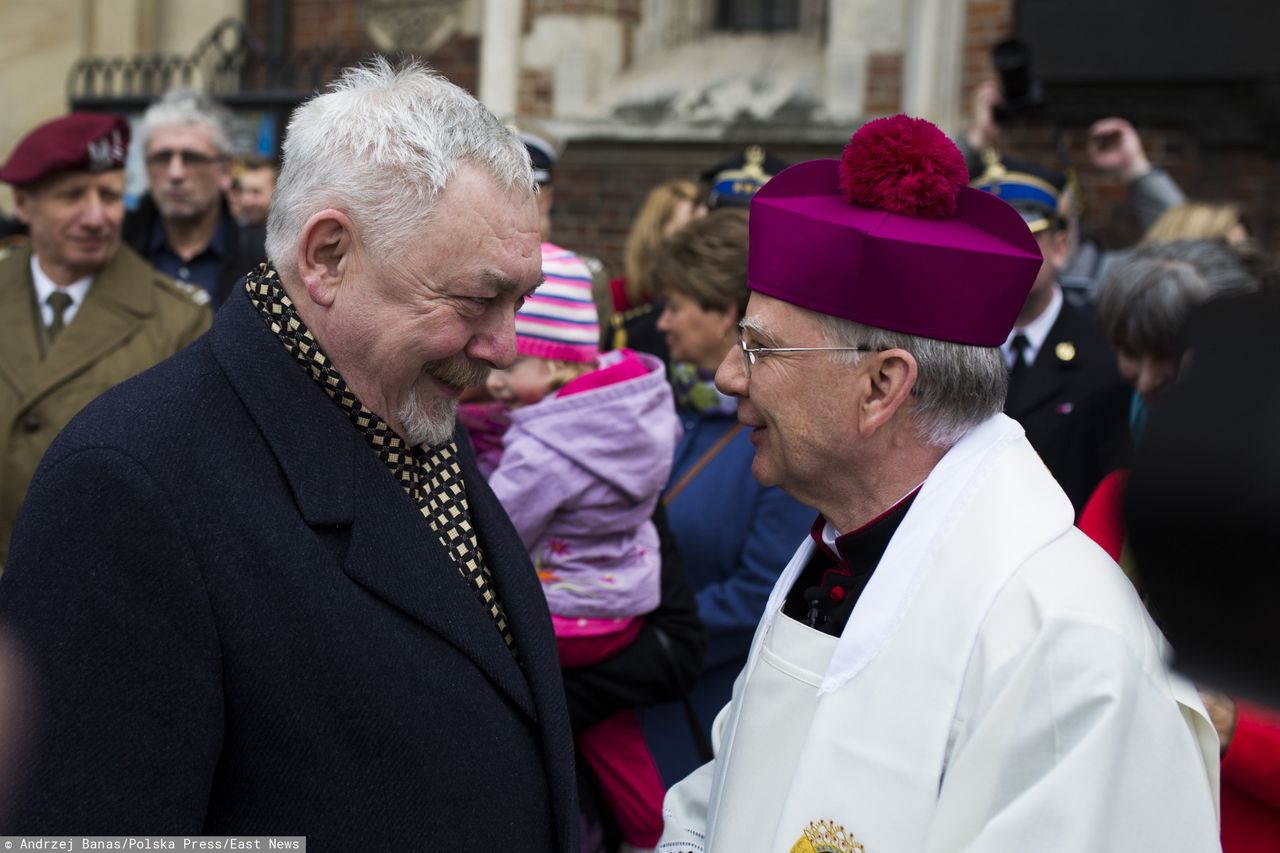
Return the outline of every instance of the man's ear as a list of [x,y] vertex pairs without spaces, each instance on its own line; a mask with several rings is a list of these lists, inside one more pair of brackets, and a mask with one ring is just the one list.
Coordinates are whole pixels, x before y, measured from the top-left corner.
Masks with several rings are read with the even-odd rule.
[[15,206],[15,213],[18,219],[24,224],[29,226],[31,224],[30,213],[30,206],[32,195],[29,190],[15,187],[13,190],[13,194]]
[[345,274],[350,270],[355,241],[353,224],[347,215],[334,209],[326,209],[313,215],[304,226],[298,243],[297,260],[297,271],[311,301],[323,307],[332,305]]
[[913,355],[905,350],[895,348],[867,355],[866,385],[858,408],[859,432],[865,439],[891,420],[898,411],[910,399],[918,374],[918,365]]
[[1066,262],[1071,246],[1071,236],[1067,228],[1062,228],[1051,233],[1049,243],[1051,257],[1047,259],[1056,268],[1061,268]]

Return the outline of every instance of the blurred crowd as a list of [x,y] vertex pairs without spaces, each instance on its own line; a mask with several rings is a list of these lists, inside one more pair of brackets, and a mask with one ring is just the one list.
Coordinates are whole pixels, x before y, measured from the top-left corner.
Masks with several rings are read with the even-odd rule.
[[[113,115],[75,114],[38,126],[7,155],[0,178],[14,189],[17,221],[8,225],[0,258],[0,414],[0,568],[8,561],[13,533],[58,517],[43,503],[18,522],[42,458],[64,428],[105,391],[175,356],[235,311],[276,319],[267,324],[331,395],[344,378],[355,388],[344,411],[402,483],[419,476],[392,458],[408,444],[440,448],[456,435],[513,525],[511,547],[527,554],[549,609],[565,698],[534,697],[542,715],[564,701],[575,738],[581,850],[654,850],[663,832],[663,794],[716,754],[714,719],[730,701],[775,584],[798,544],[815,532],[814,509],[753,475],[756,447],[717,371],[730,358],[753,364],[743,325],[751,290],[752,198],[790,165],[755,144],[722,163],[690,163],[687,177],[653,186],[633,215],[621,269],[609,270],[586,247],[559,245],[552,230],[560,143],[539,126],[515,128],[538,188],[537,290],[512,274],[497,290],[449,296],[469,312],[510,296],[517,348],[476,383],[443,371],[430,375],[461,388],[457,432],[415,432],[413,415],[381,410],[348,373],[364,345],[390,371],[395,358],[377,347],[411,327],[375,314],[379,290],[347,310],[366,319],[362,334],[336,347],[323,312],[296,315],[271,282],[285,257],[303,271],[295,286],[327,309],[351,297],[328,281],[374,262],[408,267],[417,256],[397,248],[351,254],[351,241],[369,237],[339,209],[272,208],[280,163],[233,150],[227,109],[203,94],[175,90],[149,107],[135,131]],[[972,186],[1000,198],[1020,214],[1044,261],[1000,351],[1009,380],[1005,407],[1070,501],[1077,526],[1106,551],[1163,625],[1159,604],[1146,597],[1151,564],[1135,557],[1124,514],[1129,473],[1149,427],[1186,368],[1212,358],[1187,337],[1192,321],[1209,303],[1256,298],[1276,283],[1273,255],[1235,204],[1187,197],[1124,117],[1102,117],[1087,131],[1090,168],[1125,188],[1146,233],[1135,246],[1103,246],[1092,235],[1075,174],[1056,163],[1033,163],[1001,145],[998,83],[976,90],[967,127],[957,140]],[[1270,711],[1207,683],[1200,693],[1220,741],[1222,844],[1227,852],[1280,850],[1280,728]],[[150,633],[121,653],[159,643],[218,647],[220,675],[189,669],[166,676],[202,696],[216,680],[234,681],[233,661],[248,652],[206,624],[205,604],[186,594],[169,602],[173,631]],[[528,616],[500,579],[496,606],[482,565],[467,572],[523,668],[535,668]],[[29,533],[23,563],[0,589],[0,610],[29,632],[41,599],[66,593],[39,588],[36,537]],[[229,550],[254,538],[253,515],[280,516],[266,498],[232,510],[211,499],[197,537]],[[203,745],[237,784],[271,786],[270,769],[252,764],[257,741],[228,736]],[[458,256],[507,225],[457,209],[446,192],[434,191],[433,223],[448,221]],[[226,458],[212,465],[182,457],[181,476],[249,503],[259,498],[231,488],[246,473]],[[342,524],[343,508],[294,484],[292,494],[315,529]],[[130,143],[142,149],[148,192],[126,212],[123,167]],[[48,705],[14,700],[0,710],[6,731],[42,725]],[[73,704],[78,694],[17,690],[30,676],[19,652],[0,668],[11,696],[42,695]],[[95,582],[91,593],[133,608],[149,587]],[[154,475],[124,502],[165,503],[177,487]],[[119,397],[112,416],[154,420],[156,401]],[[230,792],[219,774],[194,796],[237,805],[255,791]],[[299,682],[296,701],[323,710],[333,684]],[[321,532],[316,553],[343,558],[360,544]],[[138,705],[119,711],[119,724],[170,729]],[[216,381],[207,368],[187,365],[181,375],[193,394]],[[819,583],[813,618],[847,619]],[[24,734],[0,746],[0,759],[25,767]],[[129,568],[101,554],[82,563],[95,576]],[[278,675],[287,686],[297,663],[270,643]],[[342,376],[305,361],[316,346],[309,327]],[[270,242],[287,227],[309,235],[301,249]],[[248,421],[223,426],[231,446],[250,441]],[[10,790],[6,810],[49,816]],[[190,434],[172,435],[179,458],[204,445]],[[378,590],[401,582],[374,569],[360,582]],[[113,498],[85,482],[87,513]],[[477,483],[467,477],[471,516],[483,526]],[[66,537],[109,536],[65,518]],[[286,476],[265,470],[266,451],[253,461],[271,490]],[[424,496],[418,506],[436,533],[440,507]],[[508,725],[488,706],[472,709],[483,726]],[[388,424],[380,440],[368,436],[370,410]],[[285,174],[291,191],[327,176]],[[87,619],[89,636],[115,631],[117,623]],[[259,600],[245,595],[237,619],[252,620]],[[512,558],[481,535],[488,562]],[[88,773],[66,788],[71,797],[97,784]],[[68,833],[95,824],[88,809],[67,825]],[[400,678],[399,658],[368,678]],[[364,767],[345,782],[343,797],[366,782]],[[138,810],[168,827],[162,803]],[[236,537],[211,533],[234,513]],[[409,301],[398,310],[413,318],[432,310]],[[324,738],[324,715],[301,718]],[[229,733],[239,709],[219,707]],[[431,723],[462,726],[466,711]],[[177,540],[164,560],[186,559]],[[216,396],[199,397],[213,420]],[[302,158],[290,137],[282,156]]]

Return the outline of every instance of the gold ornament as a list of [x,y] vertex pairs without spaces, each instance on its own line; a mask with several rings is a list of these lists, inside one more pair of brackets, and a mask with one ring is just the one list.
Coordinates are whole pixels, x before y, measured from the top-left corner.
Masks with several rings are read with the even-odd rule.
[[1064,341],[1057,344],[1055,348],[1055,355],[1060,361],[1065,363],[1073,360],[1076,355],[1076,349],[1071,342]]
[[790,853],[865,853],[865,848],[857,839],[842,826],[831,821],[822,820],[809,823],[800,839],[792,847]]

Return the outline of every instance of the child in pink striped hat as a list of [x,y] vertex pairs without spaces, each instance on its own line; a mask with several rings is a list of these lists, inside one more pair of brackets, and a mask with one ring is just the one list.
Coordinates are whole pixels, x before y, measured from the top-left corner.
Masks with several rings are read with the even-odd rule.
[[[662,363],[655,357],[626,350],[599,355],[599,328],[588,269],[574,254],[550,244],[542,244],[544,283],[523,305],[516,318],[518,360],[508,369],[492,371],[487,384],[491,396],[511,408],[511,421],[490,483],[530,552],[552,614],[563,667],[588,666],[612,656],[635,639],[646,613],[659,605],[660,549],[651,515],[669,475],[680,427]],[[579,735],[578,745],[594,771],[626,842],[636,848],[654,848],[661,833],[662,784],[633,713],[628,710]]]

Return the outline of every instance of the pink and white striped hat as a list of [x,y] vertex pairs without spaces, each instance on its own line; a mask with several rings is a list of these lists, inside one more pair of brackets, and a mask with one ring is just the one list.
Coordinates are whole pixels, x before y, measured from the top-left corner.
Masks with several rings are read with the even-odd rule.
[[598,355],[599,330],[597,310],[592,299],[592,276],[583,261],[574,253],[549,243],[541,245],[544,282],[525,302],[516,315],[517,350],[519,355],[573,362],[593,363]]

